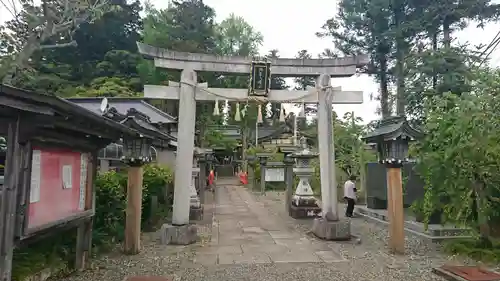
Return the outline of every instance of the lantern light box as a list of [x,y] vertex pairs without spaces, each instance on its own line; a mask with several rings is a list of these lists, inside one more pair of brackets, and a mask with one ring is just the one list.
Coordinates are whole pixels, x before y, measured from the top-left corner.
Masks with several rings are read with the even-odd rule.
[[44,149],[34,148],[32,156],[31,181],[30,190],[30,203],[28,207],[28,230],[53,224],[66,218],[76,216],[80,213],[87,211],[85,208],[85,202],[87,179],[88,154],[66,150]]

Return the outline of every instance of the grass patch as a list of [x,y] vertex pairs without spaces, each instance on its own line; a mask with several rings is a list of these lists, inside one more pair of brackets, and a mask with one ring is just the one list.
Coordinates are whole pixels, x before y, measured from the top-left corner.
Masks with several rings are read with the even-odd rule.
[[443,245],[446,252],[452,254],[456,254],[464,256],[480,261],[490,263],[500,263],[500,240],[492,240],[490,245],[485,245],[484,241],[480,239],[470,238],[472,239],[458,239],[450,241],[446,241]]

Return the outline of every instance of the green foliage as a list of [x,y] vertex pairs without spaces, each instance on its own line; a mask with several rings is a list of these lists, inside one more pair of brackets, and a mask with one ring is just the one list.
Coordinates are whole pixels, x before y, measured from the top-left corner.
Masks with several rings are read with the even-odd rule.
[[[95,183],[96,193],[96,205],[93,229],[93,252],[105,251],[124,239],[126,199],[126,190],[127,178],[126,174],[111,171],[97,175]],[[16,249],[14,253],[13,270],[12,276],[14,280],[22,280],[26,277],[45,269],[50,268],[61,274],[68,272],[73,264],[75,255],[76,231],[72,229],[41,240],[27,246]],[[148,165],[144,167],[143,182],[142,228],[146,227],[154,217],[165,217],[172,206],[173,200],[173,191],[171,187],[173,176],[169,168],[155,165]],[[155,214],[151,214],[151,200],[152,196],[157,196],[159,208]]]
[[[396,109],[398,114],[408,113],[408,117],[422,121],[423,101],[427,94],[440,94],[450,91],[458,94],[467,87],[468,71],[468,64],[471,59],[477,60],[469,50],[464,51],[464,46],[452,45],[454,32],[464,29],[474,19],[481,27],[487,22],[498,18],[500,5],[492,4],[490,0],[479,1],[454,1],[404,0],[391,1],[385,0],[342,0],[339,4],[338,14],[326,22],[318,36],[332,38],[338,50],[345,55],[368,54],[371,61],[363,71],[374,76],[379,84],[380,97],[375,97],[380,100],[380,110],[383,117],[389,117],[393,110],[393,102],[397,103]],[[390,90],[395,89],[396,95]]]
[[232,139],[226,138],[224,136],[220,131],[215,129],[216,128],[211,128],[207,130],[206,131],[203,137],[204,144],[206,147],[213,148],[224,148],[228,151],[232,151],[236,148],[238,144],[236,140]]
[[262,45],[263,37],[261,33],[257,31],[255,31],[253,27],[241,17],[231,14],[216,27],[217,45],[217,53],[227,55],[234,55],[243,56],[256,55],[260,46]]
[[459,254],[469,258],[486,262],[494,263],[498,264],[500,261],[500,242],[496,240],[492,240],[492,245],[485,246],[482,240],[478,239],[453,239],[452,241],[448,241],[444,243],[444,249],[451,254]]
[[444,209],[443,217],[445,220],[458,224],[465,224],[477,230],[485,237],[490,237],[490,226],[494,225],[500,221],[500,178],[496,169],[500,164],[500,150],[498,144],[500,140],[500,126],[496,121],[500,107],[499,90],[500,72],[496,70],[483,69],[477,71],[474,81],[474,91],[469,93],[462,93],[460,97],[449,93],[444,95],[440,98],[436,97],[431,98],[426,105],[425,139],[413,148],[419,156],[417,167],[426,184],[426,191],[424,201],[424,211],[427,217],[435,210]]

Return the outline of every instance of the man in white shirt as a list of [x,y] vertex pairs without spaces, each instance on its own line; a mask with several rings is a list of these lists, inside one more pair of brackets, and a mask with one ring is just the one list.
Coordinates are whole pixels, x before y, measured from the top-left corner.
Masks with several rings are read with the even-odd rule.
[[356,176],[352,175],[351,175],[348,181],[345,182],[344,187],[344,199],[345,199],[347,203],[346,214],[345,212],[346,217],[351,217],[353,216],[353,212],[356,199],[357,199],[356,194],[356,190],[355,186]]

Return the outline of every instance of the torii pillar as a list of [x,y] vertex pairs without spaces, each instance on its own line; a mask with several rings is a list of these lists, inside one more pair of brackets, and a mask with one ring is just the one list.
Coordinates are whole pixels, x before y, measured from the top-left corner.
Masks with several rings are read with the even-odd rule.
[[318,237],[327,240],[348,240],[351,238],[350,227],[350,220],[346,218],[339,218],[338,211],[338,199],[336,179],[336,173],[334,147],[334,137],[333,126],[334,122],[332,114],[332,105],[334,96],[334,92],[332,89],[330,76],[326,74],[322,74],[316,82],[316,89],[318,93],[318,138],[320,167],[321,199],[322,216],[315,219],[313,223],[312,232]]
[[179,107],[177,144],[177,151],[174,182],[174,196],[172,224],[163,224],[161,234],[161,242],[164,244],[188,245],[197,241],[197,229],[195,225],[189,224],[190,204],[190,187],[192,183],[192,175],[194,150],[196,113],[196,93],[197,75],[195,71],[191,69],[184,69],[181,74],[180,93],[178,97],[179,103]]

